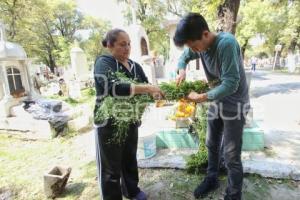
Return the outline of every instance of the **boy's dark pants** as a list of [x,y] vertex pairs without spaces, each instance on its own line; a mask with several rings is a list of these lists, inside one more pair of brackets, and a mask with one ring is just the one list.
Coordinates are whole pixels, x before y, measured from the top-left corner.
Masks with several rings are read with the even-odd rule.
[[241,159],[241,155],[242,139],[243,129],[245,122],[245,117],[243,112],[232,112],[221,110],[219,105],[214,104],[209,107],[208,114],[208,125],[207,134],[206,145],[208,149],[208,164],[207,173],[208,177],[214,178],[218,178],[219,160],[220,153],[219,153],[222,137],[222,133],[223,135],[224,155],[225,163],[228,173],[226,195],[231,196],[235,199],[240,199],[241,195],[243,180],[243,169]]

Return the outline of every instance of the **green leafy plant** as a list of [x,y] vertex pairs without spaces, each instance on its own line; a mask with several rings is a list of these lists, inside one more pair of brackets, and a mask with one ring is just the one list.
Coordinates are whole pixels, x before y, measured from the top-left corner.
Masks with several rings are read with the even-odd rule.
[[197,153],[190,156],[187,160],[187,172],[190,173],[194,173],[198,174],[205,171],[208,163],[208,153],[207,149],[205,145],[207,126],[207,112],[208,106],[203,104],[197,108],[196,116],[196,120],[194,124],[193,123],[193,128],[199,139],[199,149]]
[[[147,95],[133,95],[135,96],[123,97],[118,97],[106,96],[99,106],[96,108],[95,117],[95,123],[99,125],[104,124],[110,120],[112,121],[112,125],[114,130],[114,135],[111,141],[113,143],[120,144],[125,141],[130,124],[139,123],[146,108],[149,103],[154,102],[154,100],[151,96]],[[167,83],[163,83],[159,85],[160,89],[165,93],[167,100],[178,100],[185,97],[187,95],[192,91],[195,91],[200,93],[208,90],[208,84],[203,81],[196,81],[194,82],[184,82],[177,87],[175,82]],[[116,79],[121,82],[126,82],[128,83],[139,84],[133,80],[128,78],[125,74],[118,72],[111,76],[116,76]]]
[[[124,142],[127,136],[127,132],[129,128],[130,124],[139,123],[144,112],[148,104],[154,101],[152,97],[148,95],[133,95],[135,96],[123,97],[115,97],[109,96],[105,97],[103,101],[99,107],[97,107],[95,114],[95,124],[106,124],[107,120],[111,120],[114,131],[114,135],[110,142],[117,144],[120,144]],[[116,77],[119,81],[124,82],[138,84],[133,80],[128,78],[125,74],[117,72],[115,73]]]
[[161,83],[160,86],[161,89],[164,93],[167,100],[178,100],[187,96],[190,92],[194,91],[198,93],[202,93],[206,92],[209,88],[207,83],[204,81],[199,80],[197,81],[185,81],[179,85],[177,86],[175,82],[167,83]]
[[88,88],[88,95],[91,96],[95,96],[96,94],[96,92],[94,88]]

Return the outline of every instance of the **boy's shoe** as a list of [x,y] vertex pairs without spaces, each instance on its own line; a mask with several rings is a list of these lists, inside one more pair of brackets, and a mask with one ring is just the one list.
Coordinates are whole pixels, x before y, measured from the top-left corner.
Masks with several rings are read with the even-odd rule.
[[198,199],[198,198],[202,198],[206,196],[209,192],[214,190],[218,188],[219,187],[219,183],[218,179],[207,177],[206,177],[199,186],[195,189],[194,193],[194,197]]

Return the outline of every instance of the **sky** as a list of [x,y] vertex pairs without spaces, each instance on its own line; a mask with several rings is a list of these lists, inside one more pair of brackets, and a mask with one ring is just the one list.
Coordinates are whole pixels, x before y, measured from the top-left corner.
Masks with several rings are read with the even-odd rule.
[[77,8],[85,14],[111,21],[113,27],[118,27],[122,28],[124,23],[123,17],[121,12],[121,8],[116,2],[116,0],[76,0],[78,6],[79,7]]

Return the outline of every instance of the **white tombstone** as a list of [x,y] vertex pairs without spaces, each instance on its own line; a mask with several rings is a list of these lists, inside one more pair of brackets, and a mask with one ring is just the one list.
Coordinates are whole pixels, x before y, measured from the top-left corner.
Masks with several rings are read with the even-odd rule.
[[81,99],[81,89],[80,82],[77,80],[72,80],[70,81],[69,82],[69,90],[68,88],[69,93],[69,97],[73,99],[78,100],[80,97]]
[[78,45],[78,43],[75,43],[75,47],[72,48],[70,52],[71,62],[71,67],[73,74],[79,82],[84,82],[89,80],[90,76],[89,68],[88,67],[87,60],[86,56],[84,52]]
[[26,53],[22,47],[18,44],[6,41],[5,34],[5,30],[4,25],[0,22],[0,117],[7,117],[12,115],[11,108],[19,104],[26,99],[31,99],[34,94],[35,94],[33,90],[28,68],[28,66],[30,63],[27,57]]

